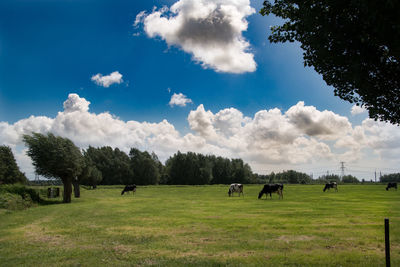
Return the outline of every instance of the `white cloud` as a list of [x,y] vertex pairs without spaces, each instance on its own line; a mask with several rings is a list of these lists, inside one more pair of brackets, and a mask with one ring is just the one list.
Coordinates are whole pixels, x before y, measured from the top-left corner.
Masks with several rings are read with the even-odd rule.
[[400,134],[399,127],[391,124],[373,120],[368,118],[369,119],[364,120],[362,124],[363,129],[367,138],[366,142],[368,146],[372,148],[381,158],[398,160],[400,157]]
[[[296,169],[300,166],[317,166],[323,162],[334,165],[341,161],[363,163],[375,156],[375,162],[382,158],[386,165],[393,161],[393,166],[398,166],[400,155],[400,132],[398,126],[366,119],[362,124],[353,127],[346,118],[329,111],[318,111],[314,106],[306,106],[303,102],[299,102],[284,113],[276,108],[256,112],[253,117],[245,117],[241,111],[234,108],[227,108],[214,113],[200,105],[189,113],[187,119],[192,132],[182,136],[167,119],[157,123],[121,120],[117,117],[106,112],[97,114],[90,112],[89,107],[90,102],[76,94],[70,94],[64,104],[64,110],[59,112],[55,118],[40,116],[31,116],[12,124],[0,121],[0,142],[12,148],[23,171],[29,175],[33,170],[29,159],[24,153],[24,146],[22,136],[33,132],[46,133],[50,132],[71,139],[78,147],[85,148],[90,145],[118,147],[127,153],[133,146],[143,150],[153,151],[159,155],[160,159],[165,160],[178,150],[183,152],[192,151],[205,154],[212,154],[232,158],[241,158],[259,170],[270,170],[281,169],[285,166]],[[374,154],[362,152],[365,150],[373,151]]]
[[351,109],[351,113],[352,115],[356,115],[361,114],[366,112],[368,111],[364,108],[356,105],[353,105]]
[[335,139],[338,137],[348,133],[351,129],[351,125],[347,118],[336,114],[331,111],[323,110],[325,111],[318,111],[315,107],[311,106],[305,106],[304,102],[300,101],[296,105],[291,107],[286,113],[291,123],[299,130],[303,133],[309,136],[318,136],[319,138],[330,139]]
[[110,85],[115,84],[119,84],[123,82],[122,78],[123,76],[118,71],[114,71],[108,75],[103,76],[103,75],[99,73],[95,75],[92,76],[91,79],[94,82],[98,85],[101,86],[108,88]]
[[84,98],[80,98],[79,95],[72,93],[70,95],[69,93],[68,99],[63,103],[64,111],[67,112],[81,111],[84,112],[88,111],[89,109],[90,102],[85,100]]
[[133,25],[135,28],[138,27],[139,24],[143,22],[144,19],[147,15],[148,14],[144,11],[142,11],[136,16],[135,21]]
[[143,11],[138,14],[135,21],[134,26],[143,23],[146,34],[152,38],[159,36],[170,45],[179,47],[186,52],[192,54],[194,60],[198,62],[205,68],[211,68],[219,72],[237,73],[252,72],[256,70],[256,64],[254,60],[254,56],[250,51],[250,43],[242,36],[242,32],[247,30],[248,24],[246,18],[256,12],[251,6],[249,0],[180,0],[169,8],[165,7],[159,10],[155,9],[151,14],[147,14]]
[[[174,93],[171,98],[169,104],[172,107],[176,105],[176,106],[180,106],[183,107],[187,105],[185,104],[193,103],[191,99],[187,98],[187,96],[181,93],[178,94]],[[170,90],[169,87],[168,89]]]

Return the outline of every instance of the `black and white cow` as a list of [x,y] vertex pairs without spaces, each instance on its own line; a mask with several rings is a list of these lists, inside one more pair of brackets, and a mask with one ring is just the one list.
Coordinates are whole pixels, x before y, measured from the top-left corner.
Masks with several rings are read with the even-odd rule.
[[229,188],[228,193],[229,197],[233,196],[234,191],[235,192],[239,193],[239,198],[241,193],[244,197],[243,189],[243,185],[241,184],[233,183],[235,184],[231,184]]
[[126,185],[122,192],[121,191],[121,195],[122,195],[126,192],[132,191],[133,193],[133,195],[136,191],[136,185]]
[[389,182],[386,188],[387,192],[390,188],[395,188],[397,191],[397,183],[395,182]]
[[325,188],[324,186],[323,192],[324,192],[328,189],[329,191],[332,187],[333,188],[337,191],[338,191],[337,187],[337,183],[335,182],[329,182],[331,183],[326,183]]
[[279,196],[279,198],[283,198],[283,184],[265,184],[263,188],[260,192],[258,198],[259,199],[261,199],[264,193],[265,195],[266,193],[266,198],[268,194],[270,194],[270,198],[272,198],[272,193],[277,193]]

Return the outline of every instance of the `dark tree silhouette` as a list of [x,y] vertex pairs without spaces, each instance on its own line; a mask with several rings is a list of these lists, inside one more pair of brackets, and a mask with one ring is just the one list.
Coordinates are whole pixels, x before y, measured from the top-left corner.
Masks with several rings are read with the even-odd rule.
[[335,95],[348,102],[363,106],[368,110],[371,118],[388,121],[394,124],[400,124],[400,1],[394,0],[372,0],[368,1],[352,0],[323,0],[312,0],[308,1],[294,0],[274,0],[273,3],[265,0],[260,13],[264,15],[273,14],[278,17],[284,19],[283,25],[271,27],[270,43],[299,41],[303,52],[304,66],[312,66],[320,74],[328,85],[333,86]]
[[25,174],[21,172],[17,164],[13,154],[11,148],[7,146],[0,146],[0,184],[7,184],[20,183],[25,184],[27,181]]

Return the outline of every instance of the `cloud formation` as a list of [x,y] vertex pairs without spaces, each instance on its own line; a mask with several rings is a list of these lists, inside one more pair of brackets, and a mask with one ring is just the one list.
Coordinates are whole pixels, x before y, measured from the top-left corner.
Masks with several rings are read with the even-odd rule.
[[304,102],[300,101],[296,105],[292,107],[286,112],[287,116],[291,123],[297,127],[301,132],[309,136],[317,136],[320,138],[329,140],[330,139],[335,139],[339,136],[346,134],[351,130],[351,125],[347,118],[336,114],[331,111],[323,110],[325,111],[318,111],[315,107],[311,106],[305,106]]
[[164,161],[179,150],[183,152],[192,151],[205,154],[212,154],[232,158],[241,158],[257,169],[272,170],[278,166],[297,166],[317,164],[328,161],[332,164],[342,161],[351,162],[362,161],[371,155],[362,151],[366,149],[374,152],[375,156],[389,162],[397,162],[400,155],[400,132],[398,126],[366,119],[362,124],[353,127],[347,118],[329,111],[320,111],[312,106],[306,106],[304,102],[299,102],[284,112],[276,108],[256,112],[253,117],[247,117],[236,108],[226,108],[215,113],[205,109],[202,104],[190,112],[187,118],[191,131],[185,135],[181,135],[172,124],[165,120],[157,123],[119,120],[119,118],[107,112],[96,114],[89,111],[90,102],[76,94],[70,94],[64,104],[64,110],[59,112],[55,118],[40,116],[31,116],[11,124],[0,121],[0,142],[13,148],[18,163],[28,175],[33,172],[30,159],[26,156],[22,136],[33,132],[46,133],[50,132],[70,139],[81,148],[106,146],[117,147],[128,153],[132,146],[142,150],[154,151]]
[[193,103],[191,99],[187,98],[187,96],[181,93],[178,94],[174,93],[171,97],[169,104],[171,107],[175,106],[179,106],[183,107],[187,105],[185,104]]
[[351,114],[354,115],[355,115],[361,114],[366,112],[368,111],[364,108],[356,105],[353,105],[351,110]]
[[166,41],[169,46],[175,46],[179,47],[184,51],[193,55],[193,59],[198,62],[205,68],[211,68],[218,72],[239,73],[252,72],[256,70],[256,64],[254,60],[254,56],[250,51],[250,43],[242,36],[242,32],[247,30],[248,24],[246,18],[256,12],[251,6],[249,0],[200,0],[196,1],[188,0],[180,0],[168,8],[154,9],[152,13],[148,14],[142,11],[137,16],[134,23],[134,27],[143,22],[145,32],[150,38],[159,37]]
[[114,71],[108,75],[103,76],[103,75],[99,73],[95,75],[92,76],[91,79],[94,82],[98,85],[101,86],[108,88],[110,85],[115,84],[119,84],[123,82],[122,78],[123,76],[118,71]]

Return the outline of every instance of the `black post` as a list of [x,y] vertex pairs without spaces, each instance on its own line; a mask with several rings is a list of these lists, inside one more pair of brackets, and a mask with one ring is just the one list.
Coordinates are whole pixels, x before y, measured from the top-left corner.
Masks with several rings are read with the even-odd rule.
[[385,247],[386,263],[386,267],[390,267],[391,266],[390,261],[390,250],[389,233],[389,219],[387,218],[385,218]]

